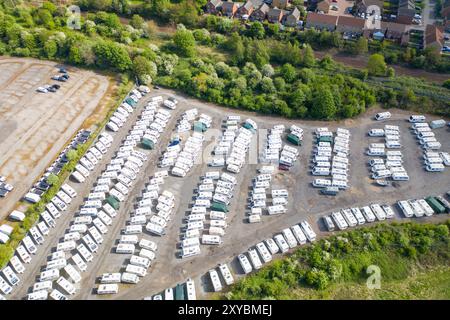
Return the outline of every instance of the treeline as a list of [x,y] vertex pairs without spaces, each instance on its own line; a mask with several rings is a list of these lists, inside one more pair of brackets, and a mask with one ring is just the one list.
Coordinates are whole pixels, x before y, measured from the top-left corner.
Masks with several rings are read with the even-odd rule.
[[[418,110],[427,107],[423,111],[444,115],[450,115],[450,102],[448,98],[450,93],[446,88],[446,83],[442,86],[421,80],[408,77],[396,77],[394,69],[388,66],[382,54],[374,54],[369,57],[366,69],[351,69],[336,63],[329,57],[325,56],[322,60],[318,61],[314,58],[314,53],[311,47],[298,42],[282,41],[256,36],[264,30],[260,27],[253,29],[248,29],[252,36],[241,36],[235,31],[228,36],[218,33],[211,32],[206,29],[197,29],[190,31],[183,30],[183,33],[191,33],[189,40],[171,49],[181,55],[185,52],[181,48],[188,43],[191,48],[189,56],[194,52],[195,43],[212,47],[227,53],[227,61],[230,66],[238,66],[241,71],[247,62],[251,62],[261,71],[273,66],[280,66],[275,70],[279,73],[271,80],[279,84],[281,71],[291,71],[293,66],[297,71],[286,72],[282,78],[285,84],[280,87],[275,86],[276,91],[289,106],[298,110],[293,112],[289,111],[283,115],[299,117],[308,117],[328,119],[335,117],[350,117],[365,111],[360,101],[364,101],[366,107],[373,103],[372,94],[375,94],[376,100],[387,107],[397,107],[405,109]],[[289,99],[289,91],[296,90],[295,85],[291,87],[290,76],[302,78],[303,68],[308,68],[310,72],[309,79],[334,79],[338,73],[348,79],[352,79],[351,84],[354,88],[351,95],[344,89],[339,97],[344,101],[353,101],[346,105],[337,104],[339,111],[327,113],[310,113],[306,111],[312,107],[310,99],[298,108],[293,99]],[[355,50],[367,50],[367,41],[361,37],[355,44]],[[175,86],[182,89],[186,87],[183,83],[179,83],[175,80],[165,84]],[[235,106],[226,99],[226,95],[224,99],[215,100],[209,97],[209,100]],[[264,110],[263,106],[259,107],[250,106],[250,110]],[[366,95],[360,95],[360,90],[365,90],[369,88]],[[335,38],[331,32],[329,40]],[[197,93],[198,97],[205,96]],[[188,87],[187,93],[191,92]],[[329,110],[335,109],[330,106]],[[183,64],[181,68],[187,67]]]
[[168,0],[146,0],[136,4],[132,4],[131,1],[125,0],[78,0],[77,3],[82,10],[101,11],[113,12],[122,15],[131,17],[134,14],[138,14],[143,17],[154,19],[162,23],[168,23],[173,24],[182,23],[185,25],[192,27],[196,26],[201,18],[203,8],[206,4],[208,0],[178,0],[174,1]]
[[450,72],[450,57],[441,55],[438,49],[432,48],[428,48],[424,50],[418,50],[410,47],[404,48],[388,40],[378,41],[372,40],[369,42],[366,38],[361,37],[357,40],[344,40],[339,32],[335,31],[318,31],[313,29],[299,30],[288,29],[284,31],[277,25],[266,22],[262,23],[257,21],[243,25],[240,20],[208,15],[202,22],[202,26],[208,30],[224,34],[229,34],[236,32],[240,35],[260,39],[273,39],[286,42],[295,42],[309,44],[315,49],[319,50],[334,49],[354,55],[359,55],[369,53],[378,53],[383,55],[388,63],[395,64],[405,64],[411,67],[440,72]]
[[195,41],[202,43],[211,41],[207,31],[191,31],[181,28],[175,33],[173,50],[183,56],[171,75],[162,76],[157,79],[158,84],[180,89],[193,96],[224,105],[269,114],[274,114],[290,117],[321,119],[332,119],[356,116],[376,101],[374,92],[360,80],[350,76],[340,75],[319,75],[314,72],[315,67],[333,70],[334,63],[329,57],[317,62],[311,47],[306,46],[302,48],[279,42],[268,43],[260,40],[243,39],[235,33],[216,42],[230,53],[230,63],[212,61],[207,58],[194,57]]
[[403,223],[399,224],[382,224],[341,233],[318,241],[310,246],[306,246],[296,250],[292,255],[275,261],[254,274],[244,278],[230,288],[229,292],[223,295],[222,298],[243,300],[252,299],[292,299],[295,295],[297,290],[303,288],[312,288],[318,290],[324,290],[334,283],[342,282],[347,283],[365,283],[368,277],[367,268],[372,265],[380,268],[382,281],[401,280],[405,279],[409,276],[418,268],[423,268],[439,266],[448,266],[450,262],[450,238],[449,234],[450,220],[442,224]]
[[[180,23],[191,28],[203,27],[210,31],[221,33],[227,35],[236,32],[242,36],[255,37],[259,39],[268,38],[283,41],[306,43],[318,50],[324,50],[333,48],[350,54],[357,55],[368,53],[378,53],[383,55],[389,64],[403,64],[411,67],[446,73],[450,71],[450,57],[442,56],[438,50],[433,48],[422,50],[411,48],[405,48],[389,40],[368,42],[363,36],[357,40],[344,40],[339,32],[319,31],[312,29],[302,30],[290,28],[282,30],[278,24],[254,22],[244,24],[238,19],[232,19],[211,15],[203,15],[203,10],[208,0],[160,0],[144,1],[137,5],[130,5],[128,0],[78,0],[80,7],[85,10],[108,11],[127,16],[134,14],[139,14],[144,17],[154,19],[160,22],[175,25]],[[302,19],[306,17],[306,12],[299,1],[294,1],[300,9]]]
[[7,54],[22,57],[30,57],[53,60],[59,60],[76,65],[129,73],[139,78],[142,83],[151,83],[152,78],[156,77],[158,65],[165,63],[159,54],[157,46],[142,44],[138,42],[148,39],[150,31],[144,19],[137,15],[132,16],[129,24],[123,25],[116,14],[103,12],[89,13],[81,20],[81,30],[73,30],[65,26],[67,18],[65,10],[56,7],[53,3],[46,2],[40,7],[22,7],[14,9],[8,9],[3,7],[0,11],[0,55]]

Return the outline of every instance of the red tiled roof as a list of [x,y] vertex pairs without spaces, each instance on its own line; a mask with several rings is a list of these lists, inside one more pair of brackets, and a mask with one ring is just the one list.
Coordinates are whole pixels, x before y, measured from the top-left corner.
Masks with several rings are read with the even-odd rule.
[[312,12],[309,12],[307,16],[307,23],[316,23],[327,24],[336,25],[337,20],[338,16],[329,15],[325,14],[320,14]]
[[352,17],[343,16],[339,16],[339,18],[337,24],[338,26],[342,26],[357,27],[363,29],[365,25],[365,19],[356,18]]
[[428,46],[434,43],[438,43],[441,46],[443,46],[444,40],[442,31],[440,29],[433,25],[427,25],[425,31],[425,46]]

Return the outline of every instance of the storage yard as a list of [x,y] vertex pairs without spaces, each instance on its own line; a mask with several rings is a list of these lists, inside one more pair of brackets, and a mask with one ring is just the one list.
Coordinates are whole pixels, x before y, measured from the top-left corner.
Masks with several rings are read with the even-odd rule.
[[56,63],[29,59],[1,58],[0,63],[1,71],[0,80],[0,173],[14,189],[2,199],[0,196],[0,218],[5,218],[14,208],[16,204],[66,144],[76,133],[86,119],[92,115],[105,96],[110,85],[107,78],[92,72],[71,68],[70,79],[65,82],[59,82],[60,89],[55,92],[41,93],[36,90],[45,83],[57,83],[50,78],[59,72]]
[[[219,291],[227,284],[277,257],[279,249],[283,252],[321,237],[329,232],[379,220],[393,219],[438,219],[449,216],[434,214],[442,208],[432,199],[427,200],[433,204],[428,206],[421,201],[429,196],[447,197],[450,179],[449,168],[433,172],[425,170],[424,153],[408,120],[410,113],[391,109],[392,116],[380,122],[373,119],[378,110],[372,110],[357,119],[335,122],[313,122],[261,116],[220,107],[182,96],[172,91],[162,89],[141,95],[135,90],[122,108],[133,107],[128,111],[117,112],[96,147],[83,161],[86,168],[82,168],[66,182],[67,204],[54,202],[54,223],[27,263],[26,253],[17,253],[21,261],[11,261],[20,281],[5,298],[10,299],[27,299],[32,291],[39,292],[30,298],[110,299],[179,298],[185,294],[178,284],[186,283],[186,298],[205,298],[209,292]],[[373,179],[368,148],[373,143],[384,143],[383,139],[400,142],[401,158],[393,158],[407,174],[408,180],[396,181],[391,173],[384,178],[390,182],[383,186]],[[434,137],[442,144],[438,152],[450,152],[449,126],[433,128]],[[406,218],[397,202],[404,200],[425,209],[421,218],[416,214]],[[391,130],[396,125],[399,139],[368,136],[372,129]],[[322,178],[324,186],[338,186],[337,196],[325,195],[312,182],[317,178]],[[323,178],[312,174],[323,161],[328,169]],[[229,154],[225,166],[220,166],[220,156],[223,152]],[[36,177],[48,163],[45,159],[40,159],[41,171],[36,168]],[[334,227],[327,226],[324,216],[330,216]],[[333,141],[319,140],[322,135],[335,137]],[[1,274],[12,281],[11,269]],[[70,138],[59,135],[63,146]],[[103,145],[105,149],[99,157],[94,155]],[[273,155],[280,153],[280,167]],[[32,181],[23,181],[27,191]],[[22,246],[30,252],[31,242]],[[438,118],[427,115],[427,122]],[[30,235],[37,241],[39,234]],[[375,218],[368,211],[365,207],[369,207]],[[267,163],[257,163],[258,158]]]

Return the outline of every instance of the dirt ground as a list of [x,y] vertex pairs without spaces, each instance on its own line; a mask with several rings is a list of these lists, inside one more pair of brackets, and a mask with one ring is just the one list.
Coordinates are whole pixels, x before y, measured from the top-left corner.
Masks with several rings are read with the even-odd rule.
[[[70,225],[97,177],[101,173],[124,138],[148,98],[155,95],[174,96],[179,102],[179,107],[174,111],[162,139],[155,150],[145,151],[149,158],[130,190],[128,198],[122,205],[92,263],[88,264],[88,270],[84,273],[82,282],[77,285],[77,293],[70,299],[138,299],[161,292],[164,288],[172,287],[190,277],[195,280],[198,298],[207,297],[211,291],[211,284],[205,272],[221,263],[228,262],[235,277],[242,277],[243,273],[235,257],[257,243],[272,236],[287,227],[305,220],[309,221],[319,237],[327,235],[320,218],[324,215],[341,208],[366,205],[377,202],[393,205],[397,221],[405,221],[394,204],[399,200],[442,194],[449,190],[450,172],[447,168],[443,173],[428,173],[423,169],[420,147],[409,129],[410,124],[405,120],[409,114],[400,110],[392,110],[393,118],[383,123],[373,121],[372,117],[379,110],[373,109],[356,119],[334,122],[288,120],[275,117],[267,117],[220,107],[184,96],[172,91],[162,89],[152,93],[140,102],[138,108],[120,131],[114,134],[114,144],[83,185],[69,181],[79,195],[70,205],[37,253],[21,278],[22,282],[9,298],[21,299],[26,296],[56,245]],[[185,259],[179,259],[179,243],[186,216],[192,204],[194,190],[205,172],[224,169],[207,167],[206,163],[195,165],[185,178],[169,176],[160,189],[172,191],[175,196],[175,207],[164,236],[159,238],[144,231],[139,237],[154,241],[158,244],[157,256],[146,276],[136,285],[120,285],[119,294],[112,296],[99,296],[95,294],[99,275],[108,272],[122,272],[129,260],[130,255],[115,254],[115,249],[122,230],[128,223],[130,216],[146,185],[157,169],[156,165],[170,137],[174,132],[176,121],[183,111],[194,107],[214,118],[210,131],[222,132],[221,122],[228,114],[239,114],[244,121],[248,116],[256,121],[261,129],[271,128],[276,124],[283,124],[287,127],[294,123],[305,130],[304,145],[299,147],[300,157],[290,172],[276,172],[272,186],[286,188],[289,192],[288,213],[278,216],[262,216],[262,223],[246,224],[247,201],[249,188],[258,168],[257,164],[246,164],[237,176],[238,181],[229,209],[226,233],[220,246],[201,246],[201,255]],[[351,133],[350,176],[349,181],[351,188],[336,197],[321,196],[317,190],[311,186],[310,159],[313,146],[312,132],[318,126],[327,126],[333,131],[338,127],[348,128]],[[369,178],[368,157],[365,153],[369,143],[378,142],[376,138],[368,138],[367,131],[371,128],[381,128],[385,124],[395,124],[400,126],[406,168],[411,180],[389,188],[375,187]],[[434,130],[445,151],[450,151],[449,128]],[[207,139],[205,147],[215,140]],[[446,215],[430,219],[446,218]],[[416,221],[431,221],[427,218]],[[437,118],[429,115],[429,120]]]
[[30,188],[33,183],[60,152],[73,135],[82,127],[85,120],[91,117],[90,124],[96,117],[95,112],[105,112],[100,106],[106,101],[105,96],[113,85],[107,78],[90,71],[81,70],[76,68],[69,68],[70,79],[64,83],[60,82],[61,88],[55,93],[39,93],[35,90],[42,85],[57,83],[49,78],[58,73],[57,63],[30,59],[8,58],[0,58],[0,175],[6,176],[8,182],[14,186],[14,190],[8,194],[6,198],[0,199],[0,220],[4,218],[16,205],[19,200]]
[[[422,78],[428,81],[439,83],[442,83],[446,80],[450,78],[450,74],[442,73],[431,72],[425,71],[421,69],[415,69],[401,66],[397,65],[388,65],[394,68],[396,75],[401,76],[409,76],[413,77]],[[321,59],[327,54],[331,55],[334,60],[345,65],[356,68],[366,68],[367,66],[368,56],[355,56],[349,55],[342,53],[337,53],[333,49],[327,52],[315,51],[316,58]]]

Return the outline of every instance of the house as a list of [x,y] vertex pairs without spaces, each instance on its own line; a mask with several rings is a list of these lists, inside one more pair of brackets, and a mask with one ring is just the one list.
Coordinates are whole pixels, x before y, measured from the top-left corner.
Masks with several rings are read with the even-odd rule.
[[362,35],[365,27],[365,19],[343,16],[339,16],[336,27],[336,30],[342,33],[350,33],[358,35]]
[[398,5],[397,16],[396,21],[399,23],[408,24],[412,24],[412,20],[414,19],[414,15],[416,14],[415,7],[415,0],[399,0]]
[[247,1],[246,3],[239,7],[235,15],[236,18],[242,19],[243,16],[250,16],[252,13],[254,9],[254,6],[252,1]]
[[[376,14],[380,15],[382,13],[383,5],[383,1],[381,0],[357,0],[354,5],[355,11],[356,14],[367,13],[369,8],[369,13],[372,14]],[[380,11],[377,11],[376,7],[378,7]]]
[[289,2],[291,2],[288,0],[273,0],[271,6],[272,4],[272,7],[280,8],[281,9],[285,9],[289,6]]
[[269,13],[270,7],[265,3],[263,3],[258,9],[253,12],[250,18],[252,19],[250,20],[264,21],[266,18],[268,11]]
[[447,0],[442,4],[441,15],[443,17],[445,29],[448,32],[450,32],[450,0]]
[[223,15],[229,17],[233,17],[238,9],[238,8],[237,4],[231,1],[226,1],[222,2],[222,9],[221,7],[222,13]]
[[[408,44],[409,40],[409,34],[408,34],[410,26],[393,22],[388,22],[382,21],[380,24],[380,28],[376,29],[366,28],[364,31],[364,36],[367,38],[371,37],[377,40],[388,39],[396,41],[403,45]],[[383,34],[383,36],[380,35]]]
[[284,25],[289,27],[293,27],[297,26],[298,23],[300,18],[300,11],[296,6],[291,12],[285,15],[284,21]]
[[319,2],[318,1],[316,11],[319,12],[327,13],[329,12],[330,4],[331,6],[330,0],[323,0]]
[[433,48],[433,47],[441,51],[444,45],[444,37],[443,33],[439,28],[434,25],[428,24],[425,29],[424,40],[424,48]]
[[270,9],[267,14],[267,20],[271,23],[277,23],[281,22],[284,13],[283,10],[279,9],[275,7],[275,8]]
[[305,27],[308,28],[313,28],[319,30],[327,30],[331,31],[335,30],[338,18],[338,16],[329,15],[325,14],[320,14],[313,12],[309,12],[307,16],[306,21]]
[[222,1],[220,0],[210,0],[206,5],[206,12],[210,14],[217,14],[221,11]]
[[409,30],[409,26],[406,25],[393,22],[386,22],[382,21],[381,23],[381,27],[383,31],[385,34],[386,39],[389,39],[398,40],[401,42],[403,37],[407,34]]

